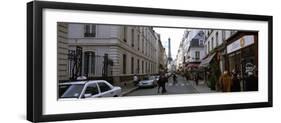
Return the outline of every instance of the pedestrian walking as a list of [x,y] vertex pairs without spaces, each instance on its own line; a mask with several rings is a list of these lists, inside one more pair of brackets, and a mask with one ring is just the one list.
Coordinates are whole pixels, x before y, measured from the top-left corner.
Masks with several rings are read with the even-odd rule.
[[195,75],[195,81],[197,87],[199,83],[199,74],[197,72]]
[[173,75],[173,84],[174,86],[177,82],[177,77],[175,73]]
[[133,78],[134,85],[137,86],[139,81],[138,76],[135,74]]
[[187,81],[189,80],[189,77],[187,71],[184,75]]
[[159,79],[157,82],[158,90],[157,88],[157,93],[160,93],[160,89],[162,88],[163,74],[160,74]]
[[232,80],[232,84],[233,82],[231,89],[232,92],[237,92],[241,91],[240,81],[239,77],[240,78],[238,73],[236,73],[235,68],[232,72],[232,78],[231,76]]
[[231,77],[228,72],[229,71],[224,71],[222,75],[221,75],[219,79],[218,86],[220,89],[221,90],[224,92],[230,92],[231,90],[232,82]]
[[169,77],[164,75],[164,83],[162,83],[162,89],[163,87],[162,93],[166,93],[167,92],[166,87],[166,83],[168,83],[168,81]]
[[161,93],[165,93],[166,91],[165,85],[167,81],[167,77],[163,74],[161,74],[159,79],[157,83],[158,84],[158,88],[157,93],[160,93],[160,87],[162,89],[161,92]]

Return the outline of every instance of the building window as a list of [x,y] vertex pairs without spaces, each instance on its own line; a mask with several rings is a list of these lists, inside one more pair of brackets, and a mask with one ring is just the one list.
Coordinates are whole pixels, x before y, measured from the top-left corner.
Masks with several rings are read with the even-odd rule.
[[199,42],[199,46],[202,46],[204,42],[203,43],[203,39],[200,39]]
[[151,63],[151,71],[153,74],[156,70],[155,69],[155,64],[153,63]]
[[123,54],[123,74],[126,74],[126,59],[127,59],[125,54]]
[[131,57],[131,74],[134,74],[134,57]]
[[87,77],[89,70],[89,62],[90,56],[89,52],[85,52],[84,55],[84,75],[86,75]]
[[142,61],[142,73],[144,73],[144,61]]
[[113,66],[113,62],[110,61],[107,53],[105,53],[103,59],[104,60],[103,63],[103,67],[102,74],[103,76],[107,76],[109,73],[110,75],[109,70],[109,65]]
[[145,66],[145,70],[147,74],[148,71],[148,66],[146,61]]
[[218,32],[216,32],[216,46],[220,45],[219,44],[218,33]]
[[88,77],[89,76],[94,74],[95,72],[95,53],[90,51],[88,51],[84,53],[84,68],[83,66],[84,70],[84,75]]
[[152,73],[152,64],[150,62],[149,67],[149,73]]
[[148,42],[149,41],[146,41],[145,46],[145,55],[149,54],[148,53],[148,44],[147,46]]
[[137,49],[140,50],[140,34],[138,32],[137,39]]
[[91,66],[90,70],[91,74],[95,74],[95,68],[96,62],[94,61],[96,61],[95,57],[96,59],[95,52],[92,52],[90,66],[91,64]]
[[75,50],[68,50],[68,72],[70,79],[72,77],[75,70],[74,68],[75,64],[75,56],[76,54]]
[[150,57],[150,55],[151,45],[148,44],[148,57]]
[[96,25],[94,24],[86,24],[84,28],[84,37],[96,37]]
[[147,69],[147,73],[150,73],[150,63],[148,61]]
[[132,47],[134,47],[134,29],[132,29],[131,32],[131,38],[132,40],[131,39],[132,43]]
[[142,37],[142,53],[144,53],[144,37]]
[[123,28],[124,33],[123,31],[124,35],[124,37],[123,41],[126,42],[127,40],[127,27],[125,25]]
[[195,51],[195,60],[199,60],[200,58],[200,51]]
[[139,75],[140,71],[140,62],[138,58],[137,60],[137,72]]
[[150,45],[150,56],[152,59],[152,45]]

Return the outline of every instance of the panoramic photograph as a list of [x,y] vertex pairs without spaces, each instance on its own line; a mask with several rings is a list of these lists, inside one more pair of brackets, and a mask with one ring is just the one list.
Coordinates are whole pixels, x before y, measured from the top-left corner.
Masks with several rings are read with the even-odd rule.
[[113,97],[143,96],[185,94],[216,93],[258,91],[258,31],[233,30],[221,29],[195,28],[161,27],[129,25],[117,25],[86,23],[77,23],[57,22],[57,96],[58,100],[81,100],[90,98]]

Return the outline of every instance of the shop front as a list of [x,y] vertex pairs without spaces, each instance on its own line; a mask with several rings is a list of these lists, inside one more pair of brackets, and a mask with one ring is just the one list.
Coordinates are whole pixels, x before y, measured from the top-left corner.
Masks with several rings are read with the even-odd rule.
[[216,90],[216,84],[218,81],[220,74],[220,65],[219,52],[215,52],[209,55],[204,59],[201,62],[199,66],[202,70],[203,68],[203,74],[204,76],[203,75],[204,80],[208,86],[209,86],[211,90]]
[[257,81],[249,83],[246,82],[249,77],[253,77],[258,78],[258,32],[238,32],[238,33],[234,35],[228,39],[227,43],[226,52],[227,50],[226,57],[226,62],[225,67],[229,72],[234,73],[235,72],[240,80],[241,88],[241,90],[245,91],[252,90],[257,90]]

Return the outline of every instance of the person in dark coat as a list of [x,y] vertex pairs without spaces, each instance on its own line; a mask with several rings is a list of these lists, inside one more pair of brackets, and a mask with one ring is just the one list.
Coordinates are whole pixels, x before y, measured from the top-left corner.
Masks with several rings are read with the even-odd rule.
[[196,73],[195,76],[195,81],[197,87],[199,83],[199,73]]
[[187,71],[184,75],[187,81],[189,80],[189,77]]
[[177,77],[175,73],[173,75],[173,84],[174,86],[177,82]]
[[163,78],[163,74],[160,74],[159,79],[157,82],[157,84],[158,88],[157,93],[161,93],[160,92],[161,87],[163,90],[162,86]]
[[162,89],[163,87],[162,92],[162,93],[166,93],[167,92],[166,88],[166,84],[168,81],[168,77],[164,75],[164,83],[162,83]]
[[161,88],[162,88],[161,93],[165,93],[166,91],[165,84],[167,81],[167,76],[166,78],[164,74],[161,74],[159,79],[157,83],[158,85],[158,89],[157,93],[159,93],[160,89]]
[[258,91],[258,81],[257,77],[253,75],[253,72],[248,72],[248,74],[247,72],[248,76],[245,80],[246,84],[246,91]]
[[233,92],[237,92],[241,91],[240,80],[238,77],[238,75],[235,71],[234,69],[232,72],[232,84],[231,91]]

